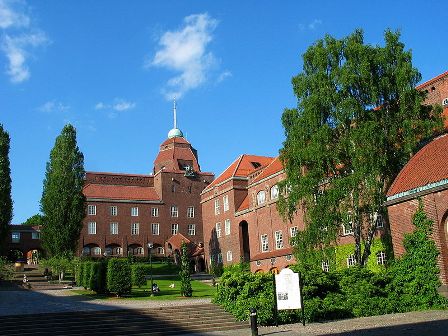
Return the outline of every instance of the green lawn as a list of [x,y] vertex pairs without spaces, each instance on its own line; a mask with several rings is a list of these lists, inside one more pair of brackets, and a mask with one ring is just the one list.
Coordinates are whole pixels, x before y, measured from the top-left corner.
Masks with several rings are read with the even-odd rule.
[[[189,299],[180,296],[180,280],[178,276],[175,277],[170,277],[154,279],[154,282],[159,286],[160,290],[155,296],[150,297],[150,280],[148,280],[146,286],[139,288],[133,286],[131,294],[124,296],[122,298],[139,300],[143,299],[148,300],[182,300]],[[205,298],[212,297],[216,291],[216,288],[198,281],[191,281],[193,292],[192,298]],[[118,299],[114,296],[100,295],[88,290],[72,290],[74,293],[86,296],[93,299]],[[169,285],[174,283],[175,287],[170,289]]]

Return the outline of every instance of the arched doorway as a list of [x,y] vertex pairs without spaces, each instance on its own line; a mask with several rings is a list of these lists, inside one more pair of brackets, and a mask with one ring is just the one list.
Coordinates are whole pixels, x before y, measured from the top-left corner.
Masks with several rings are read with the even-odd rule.
[[239,223],[240,244],[240,253],[243,262],[249,262],[250,260],[250,249],[249,240],[248,223],[245,221],[243,221]]

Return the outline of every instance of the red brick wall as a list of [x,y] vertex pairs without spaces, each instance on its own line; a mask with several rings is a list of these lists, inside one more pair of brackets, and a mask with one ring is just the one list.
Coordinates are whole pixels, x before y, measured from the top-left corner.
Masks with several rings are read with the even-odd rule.
[[[427,98],[426,96],[425,104],[432,105],[436,104],[441,105],[443,100],[448,97],[448,72],[444,75],[439,76],[434,79],[427,82],[417,87],[418,89],[427,93]],[[445,127],[448,128],[448,106],[444,106],[443,113],[446,118],[445,123]]]

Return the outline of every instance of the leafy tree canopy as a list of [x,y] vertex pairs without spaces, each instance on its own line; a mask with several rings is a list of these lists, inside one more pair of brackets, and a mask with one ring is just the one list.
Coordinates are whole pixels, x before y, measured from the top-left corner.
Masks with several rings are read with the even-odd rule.
[[43,216],[40,214],[35,214],[27,219],[22,225],[36,226],[40,226],[43,225]]
[[45,224],[42,229],[42,242],[44,247],[50,256],[69,256],[73,254],[76,249],[79,237],[82,227],[82,221],[85,215],[85,198],[82,192],[84,175],[84,158],[77,145],[75,128],[69,124],[64,127],[61,133],[56,139],[55,144],[50,154],[50,160],[47,165],[41,201],[41,210],[43,214]]
[[9,225],[12,219],[13,211],[13,204],[11,196],[11,188],[10,165],[9,159],[10,139],[9,135],[0,123],[0,248],[3,241],[9,232]]
[[[285,110],[282,117],[286,138],[280,155],[288,176],[280,186],[287,195],[280,198],[279,209],[283,215],[291,218],[300,207],[304,209],[306,230],[298,235],[299,245],[318,250],[335,242],[343,224],[352,227],[355,242],[355,257],[359,265],[365,265],[369,256],[378,214],[384,214],[385,194],[400,170],[417,148],[419,142],[443,127],[439,109],[423,106],[424,94],[414,89],[422,76],[412,64],[412,56],[401,41],[399,33],[387,30],[384,35],[384,46],[374,46],[364,43],[363,31],[357,30],[341,40],[327,35],[310,46],[303,56],[303,71],[292,79],[293,89],[298,101],[297,108]],[[299,260],[305,258],[308,251],[301,249]]]

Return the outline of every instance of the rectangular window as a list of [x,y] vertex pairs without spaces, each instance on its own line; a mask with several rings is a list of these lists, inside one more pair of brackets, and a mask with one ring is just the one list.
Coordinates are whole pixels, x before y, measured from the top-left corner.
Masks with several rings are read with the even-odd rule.
[[188,235],[192,236],[196,235],[196,225],[194,224],[188,224]]
[[178,209],[176,205],[172,205],[174,206],[171,206],[171,217],[178,217]]
[[282,231],[276,231],[275,234],[275,239],[276,249],[281,249],[283,248],[283,244]]
[[195,210],[194,206],[189,206],[187,209],[187,217],[190,218],[194,218],[195,216]]
[[291,227],[290,230],[290,236],[292,237],[296,237],[298,232],[298,228],[296,225],[295,227]]
[[324,260],[326,261],[322,261],[321,266],[323,271],[325,272],[329,272],[329,264],[328,260]]
[[133,223],[131,226],[131,235],[139,235],[139,223]]
[[386,255],[384,251],[381,251],[377,253],[377,264],[380,265],[384,265],[386,262]]
[[352,223],[351,221],[348,223],[343,225],[343,235],[348,235],[353,234],[353,230]]
[[377,228],[384,228],[384,220],[382,215],[377,213],[376,212],[374,217],[375,219],[375,223]]
[[215,228],[216,226],[216,234],[217,238],[220,238],[221,236],[221,223],[216,223]]
[[132,207],[131,210],[131,216],[138,216],[138,207]]
[[347,267],[350,267],[356,265],[356,260],[354,255],[352,253],[347,259]]
[[222,264],[222,253],[218,253],[217,256],[217,262],[218,264]]
[[261,251],[263,252],[265,252],[269,251],[268,241],[268,237],[267,234],[263,234],[265,235],[261,235]]
[[227,261],[230,262],[232,261],[233,256],[232,255],[232,251],[227,251]]
[[216,199],[215,202],[215,215],[219,215],[220,213],[220,204],[219,199]]
[[225,212],[229,210],[229,202],[228,195],[224,195],[226,196],[223,196],[223,211]]
[[177,224],[172,224],[172,228],[171,232],[172,230],[172,235],[174,235],[178,233],[179,225]]
[[159,223],[152,223],[151,226],[151,231],[152,235],[159,235],[160,233],[160,227]]
[[110,234],[113,235],[117,235],[118,233],[118,224],[117,222],[114,222],[110,223]]
[[231,231],[231,224],[230,219],[226,219],[225,222],[225,235],[230,235]]
[[164,248],[162,247],[158,247],[157,250],[157,254],[164,255],[165,251],[164,253]]
[[110,206],[110,215],[113,216],[117,216],[118,212],[117,206]]
[[153,207],[151,210],[151,216],[154,217],[159,217],[159,208]]
[[88,205],[88,215],[96,215],[96,205]]
[[89,222],[88,225],[88,234],[96,234],[96,222]]
[[12,232],[11,235],[12,243],[19,243],[20,241],[20,232]]
[[34,231],[36,232],[32,232],[32,239],[40,239],[40,232],[38,231]]

